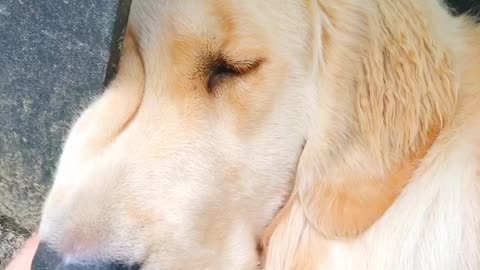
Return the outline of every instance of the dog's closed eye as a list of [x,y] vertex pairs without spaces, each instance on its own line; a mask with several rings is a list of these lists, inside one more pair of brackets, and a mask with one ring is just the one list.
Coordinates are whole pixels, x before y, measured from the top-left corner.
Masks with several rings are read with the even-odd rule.
[[227,80],[232,79],[246,75],[250,73],[258,68],[262,62],[260,59],[243,61],[230,61],[226,56],[222,56],[211,62],[208,73],[208,78],[207,87],[209,92],[214,92],[216,88]]

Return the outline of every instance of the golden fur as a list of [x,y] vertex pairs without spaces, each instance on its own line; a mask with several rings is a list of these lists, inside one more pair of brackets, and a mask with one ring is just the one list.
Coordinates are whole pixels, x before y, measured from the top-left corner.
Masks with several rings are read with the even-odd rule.
[[45,205],[40,232],[42,240],[63,255],[71,258],[116,260],[142,264],[144,269],[264,269],[268,270],[351,269],[480,269],[480,193],[478,153],[471,149],[480,139],[480,29],[466,18],[452,18],[437,1],[396,0],[293,0],[279,1],[187,0],[180,4],[176,1],[142,0],[134,3],[118,75],[102,96],[83,113],[73,127],[64,148],[53,188]]
[[[308,225],[295,238],[290,235],[296,245],[278,249],[285,250],[282,267],[278,262],[270,262],[271,269],[315,269],[322,264],[312,244],[329,239],[354,237],[366,230],[383,215],[411,178],[439,134],[448,133],[463,123],[457,122],[467,116],[473,126],[479,123],[471,118],[478,117],[480,110],[472,107],[479,104],[480,75],[479,55],[480,41],[479,28],[467,20],[459,30],[458,38],[466,40],[465,47],[449,48],[442,44],[428,26],[425,17],[415,1],[370,1],[371,7],[363,1],[318,1],[322,14],[326,14],[328,22],[324,31],[321,71],[326,70],[321,76],[328,88],[355,93],[351,101],[353,113],[344,117],[340,122],[347,123],[343,134],[339,133],[330,137],[341,141],[329,142],[344,148],[326,152],[316,151],[308,157],[306,163],[315,160],[313,164],[305,165],[309,179],[312,175],[312,166],[316,172],[308,184],[302,184],[302,163],[298,167],[296,187],[289,201],[266,231],[264,245],[268,246],[273,233],[284,239],[293,226],[286,224],[295,219],[292,208],[302,206]],[[351,161],[352,153],[346,146],[364,150],[366,155]],[[281,240],[274,239],[273,243],[285,244]],[[336,126],[334,132],[343,132]],[[314,157],[322,153],[327,157]],[[469,100],[461,100],[464,94]],[[358,161],[367,163],[359,165]]]
[[[332,91],[353,93],[349,105],[351,112],[339,113],[339,122],[345,123],[343,128],[336,128],[331,138],[337,140],[332,144],[361,149],[364,160],[380,166],[367,163],[358,168],[356,163],[350,168],[348,162],[351,152],[340,149],[328,149],[328,153],[316,148],[314,156],[326,154],[325,164],[312,166],[329,168],[319,172],[318,185],[309,185],[309,191],[300,196],[311,213],[316,212],[315,217],[311,217],[317,224],[319,230],[329,236],[353,236],[367,228],[385,211],[413,173],[416,163],[423,155],[418,156],[417,148],[432,144],[440,128],[447,124],[454,110],[457,96],[452,64],[447,50],[434,42],[420,14],[416,14],[414,2],[405,1],[401,2],[383,1],[367,3],[352,1],[320,1],[320,11],[327,16],[323,34],[328,37],[323,44],[323,65],[320,69],[322,83]],[[434,137],[428,141],[428,134],[436,129]],[[401,23],[408,17],[416,23]],[[333,164],[343,167],[333,168],[327,164]]]

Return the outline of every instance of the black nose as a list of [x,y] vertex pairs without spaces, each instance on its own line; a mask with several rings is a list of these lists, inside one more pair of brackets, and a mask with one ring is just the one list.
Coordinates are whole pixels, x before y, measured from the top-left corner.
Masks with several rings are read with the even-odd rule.
[[34,258],[32,265],[32,270],[139,270],[140,266],[137,264],[133,265],[129,265],[117,262],[94,262],[82,261],[70,262],[66,263],[60,255],[52,249],[48,247],[45,243],[40,243]]

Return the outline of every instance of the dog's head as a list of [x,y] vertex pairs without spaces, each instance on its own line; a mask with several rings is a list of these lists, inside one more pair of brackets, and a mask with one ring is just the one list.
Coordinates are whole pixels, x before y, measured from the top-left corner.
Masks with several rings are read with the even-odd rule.
[[[378,48],[371,46],[368,31],[371,6],[363,1],[272,1],[225,1],[221,0],[155,1],[134,1],[118,75],[108,88],[80,117],[72,128],[64,147],[53,187],[45,204],[40,231],[43,248],[55,253],[66,264],[88,266],[141,265],[142,269],[257,269],[260,260],[258,247],[265,230],[291,193],[295,182],[295,199],[300,199],[303,214],[323,236],[351,236],[367,228],[388,206],[391,198],[377,198],[377,184],[360,189],[361,195],[375,204],[371,211],[355,217],[358,205],[350,197],[352,190],[345,189],[343,180],[358,183],[365,179],[386,177],[385,169],[409,171],[409,162],[416,157],[416,148],[429,139],[429,132],[446,109],[434,103],[450,90],[418,94],[394,89],[410,89],[409,81],[398,83],[397,77],[409,72],[408,67],[398,66],[392,71],[385,70],[384,66],[395,65],[396,55],[375,54],[388,40],[375,40]],[[424,80],[422,51],[414,44],[405,44],[397,53],[407,55],[419,63],[415,72],[418,80]],[[342,209],[327,209],[320,215],[316,207],[321,199],[340,195],[344,204]],[[401,180],[380,187],[380,191],[394,194]],[[340,188],[329,186],[318,189],[319,183],[338,183]],[[429,46],[428,53],[442,53]]]

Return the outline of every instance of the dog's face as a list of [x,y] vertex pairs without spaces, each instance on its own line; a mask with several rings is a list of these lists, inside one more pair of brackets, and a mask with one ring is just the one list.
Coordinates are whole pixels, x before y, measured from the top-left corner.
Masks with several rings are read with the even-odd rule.
[[305,1],[216,1],[212,0],[164,1],[133,1],[129,30],[124,47],[119,74],[103,95],[84,112],[71,130],[65,145],[54,184],[45,205],[40,231],[43,243],[56,251],[67,262],[99,263],[118,262],[127,265],[141,264],[143,269],[257,269],[259,261],[257,246],[264,230],[288,196],[305,139],[310,104],[315,91],[312,76],[311,19]]

